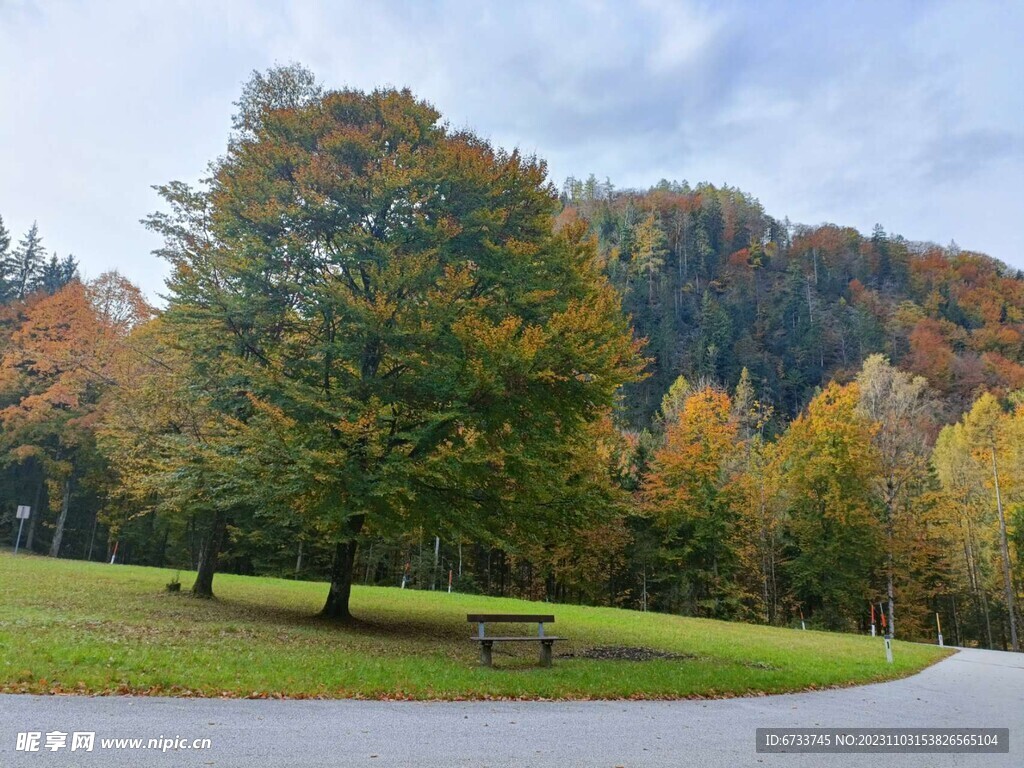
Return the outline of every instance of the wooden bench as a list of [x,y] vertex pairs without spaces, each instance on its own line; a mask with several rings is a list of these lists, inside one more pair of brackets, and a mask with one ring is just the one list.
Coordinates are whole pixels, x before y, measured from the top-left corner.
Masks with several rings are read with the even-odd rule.
[[[555,641],[563,639],[555,636],[545,635],[544,625],[552,623],[556,620],[553,615],[478,614],[470,614],[466,616],[468,622],[478,624],[477,636],[470,638],[480,643],[481,655],[481,664],[488,667],[492,666],[492,647],[494,642],[540,642],[540,665],[546,667],[550,667],[552,662],[552,647]],[[484,626],[488,623],[536,623],[538,627],[537,636],[512,636],[502,637],[486,635]]]

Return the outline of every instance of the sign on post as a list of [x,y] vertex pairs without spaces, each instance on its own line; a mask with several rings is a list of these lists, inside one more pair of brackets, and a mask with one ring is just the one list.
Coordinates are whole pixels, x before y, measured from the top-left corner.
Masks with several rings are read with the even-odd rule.
[[18,505],[16,513],[16,519],[20,520],[14,553],[16,555],[20,546],[20,541],[22,533],[24,522],[29,516],[31,511],[31,507],[24,505]]

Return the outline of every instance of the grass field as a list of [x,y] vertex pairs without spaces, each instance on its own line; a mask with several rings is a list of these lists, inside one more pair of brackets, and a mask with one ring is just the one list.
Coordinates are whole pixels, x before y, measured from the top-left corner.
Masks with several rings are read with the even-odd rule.
[[[745,625],[613,609],[531,603],[518,600],[384,588],[355,587],[352,602],[358,624],[341,627],[316,617],[326,594],[326,584],[226,575],[215,577],[216,600],[206,601],[164,591],[174,571],[13,555],[0,553],[0,691],[220,696],[349,697],[436,699],[487,698],[673,698],[781,692],[885,680],[910,674],[942,658],[949,650],[923,645],[894,643],[895,665],[885,664],[882,640],[858,636]],[[480,668],[467,612],[554,613],[556,633],[569,639],[557,644],[553,668],[537,668],[535,643],[495,644],[493,669]],[[631,661],[578,658],[589,649],[608,647],[648,648],[680,654],[681,658]],[[191,576],[183,573],[183,589],[191,585]]]

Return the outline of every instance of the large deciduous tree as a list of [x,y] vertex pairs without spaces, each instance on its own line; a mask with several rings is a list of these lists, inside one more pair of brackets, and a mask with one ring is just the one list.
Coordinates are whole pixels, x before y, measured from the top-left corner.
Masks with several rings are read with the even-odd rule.
[[[897,531],[901,528],[902,518],[912,512],[910,501],[915,491],[921,489],[927,478],[934,405],[929,399],[926,379],[898,370],[882,356],[877,354],[867,357],[857,378],[860,395],[859,411],[878,426],[873,436],[879,459],[879,471],[874,485],[883,510],[883,520],[886,542],[886,589],[889,632],[895,634],[895,586],[897,562]],[[900,563],[905,569],[910,564]]]
[[645,502],[665,534],[666,554],[683,580],[691,612],[701,615],[728,617],[736,612],[736,592],[734,582],[736,555],[731,545],[735,518],[728,480],[729,462],[736,450],[737,425],[731,414],[731,401],[727,393],[705,388],[688,396],[674,423],[667,426],[665,444],[655,454],[644,489]]
[[[216,385],[208,386],[209,376],[199,376],[187,361],[187,347],[174,333],[162,316],[135,329],[112,363],[118,384],[103,402],[104,419],[99,432],[99,446],[117,475],[117,497],[137,515],[157,512],[202,534],[193,562],[197,574],[191,592],[198,597],[213,597],[213,578],[226,540],[230,516],[237,511],[237,493],[232,491],[237,472],[238,445],[231,415],[211,404],[211,392],[216,392]],[[116,530],[126,521],[115,520],[112,527]]]
[[[52,489],[51,500],[59,505],[49,554],[59,556],[73,488],[91,462],[98,406],[102,392],[115,383],[111,366],[119,347],[133,326],[149,316],[150,310],[138,289],[116,273],[107,273],[86,285],[75,280],[53,295],[36,294],[19,310],[18,323],[0,360],[0,450],[8,461],[39,463]],[[34,530],[37,513],[29,524]]]
[[990,472],[990,484],[998,525],[1004,591],[1010,636],[1010,646],[1013,651],[1020,651],[1017,620],[1016,593],[1012,572],[1012,565],[1004,501],[1007,483],[1000,467],[1000,460],[1010,452],[1011,420],[1003,410],[998,400],[990,393],[985,392],[974,404],[963,420],[965,431],[972,444],[974,457],[981,466],[987,464]]
[[782,486],[790,516],[789,526],[795,550],[786,564],[797,598],[821,617],[822,623],[831,628],[846,628],[869,600],[871,576],[879,561],[881,541],[871,481],[878,474],[879,456],[873,440],[877,427],[857,411],[860,397],[857,384],[842,386],[832,383],[812,401],[779,441],[778,448],[783,474]]
[[471,133],[447,128],[432,107],[401,90],[319,92],[308,78],[278,78],[291,95],[270,99],[264,87],[248,89],[257,95],[206,189],[196,191],[175,183],[161,189],[172,211],[149,220],[167,238],[163,253],[173,265],[166,320],[187,343],[196,368],[225,371],[214,403],[237,420],[239,447],[237,470],[245,488],[237,492],[269,514],[297,515],[336,547],[325,615],[348,619],[351,578],[358,537],[365,530],[389,532],[414,528],[494,540],[585,523],[592,511],[574,502],[582,491],[569,449],[608,408],[618,387],[637,376],[641,360],[616,295],[596,269],[594,246],[580,223],[553,231],[557,200],[541,161],[495,149]]

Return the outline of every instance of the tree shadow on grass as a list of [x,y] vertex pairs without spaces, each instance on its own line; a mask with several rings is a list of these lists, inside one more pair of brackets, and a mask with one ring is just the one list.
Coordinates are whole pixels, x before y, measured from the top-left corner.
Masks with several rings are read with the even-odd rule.
[[293,628],[312,629],[356,637],[369,638],[443,641],[447,643],[469,637],[468,626],[463,632],[460,623],[439,615],[435,621],[418,617],[374,617],[356,616],[346,622],[328,618],[299,607],[275,606],[263,606],[227,598],[216,597],[211,600],[194,600],[183,597],[174,599],[188,600],[189,609],[183,612],[192,621],[215,623],[232,622],[252,623],[269,628]]

